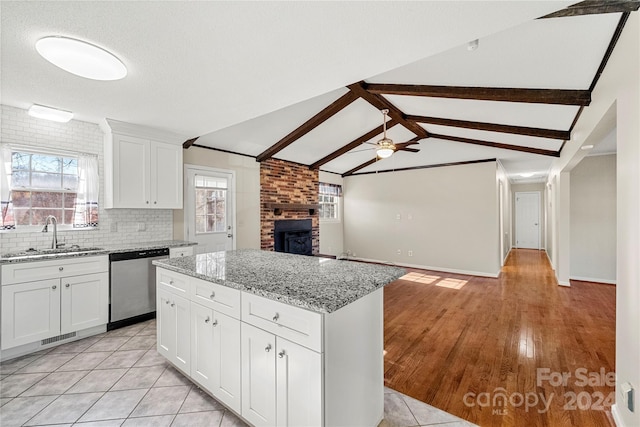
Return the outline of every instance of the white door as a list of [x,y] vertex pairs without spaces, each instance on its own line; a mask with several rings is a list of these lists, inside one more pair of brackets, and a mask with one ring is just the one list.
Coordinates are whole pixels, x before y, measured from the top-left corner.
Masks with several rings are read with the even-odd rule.
[[276,425],[276,349],[275,336],[262,330],[242,322],[241,326],[242,348],[241,354],[242,362],[242,416],[256,427]]
[[2,349],[5,349],[60,335],[60,283],[59,279],[44,280],[14,285],[2,286],[2,310],[1,314],[2,326]]
[[184,212],[185,240],[197,242],[196,252],[204,253],[235,249],[234,231],[235,227],[234,200],[235,196],[234,183],[234,172],[189,165],[185,165],[185,207]]
[[61,303],[61,333],[63,334],[105,324],[108,322],[109,286],[109,277],[107,272],[63,278],[61,281],[62,288]]
[[516,248],[540,249],[540,192],[516,192]]
[[322,387],[321,383],[322,367],[322,359],[321,354],[284,339],[277,337],[277,417],[277,427],[314,426],[322,426]]

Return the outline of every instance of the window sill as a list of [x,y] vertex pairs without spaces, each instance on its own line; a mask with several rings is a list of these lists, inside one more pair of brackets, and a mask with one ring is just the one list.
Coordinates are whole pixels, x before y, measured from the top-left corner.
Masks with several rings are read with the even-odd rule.
[[[16,234],[41,232],[43,226],[19,226],[14,229],[6,230],[0,230],[0,234],[9,234],[14,233]],[[58,226],[57,231],[60,232],[93,231],[100,229],[97,227],[75,228],[71,226]]]
[[339,219],[321,219],[318,221],[322,224],[337,224],[341,223],[341,220]]

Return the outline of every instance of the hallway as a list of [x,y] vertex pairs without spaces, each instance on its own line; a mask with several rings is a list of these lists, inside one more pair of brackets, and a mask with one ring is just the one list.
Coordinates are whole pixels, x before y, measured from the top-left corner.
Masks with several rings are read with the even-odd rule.
[[513,249],[510,254],[499,278],[495,279],[411,269],[407,275],[385,288],[385,385],[462,418],[483,426],[609,426],[609,411],[615,397],[611,378],[615,369],[615,286],[573,281],[571,288],[557,286],[545,252],[535,250]]

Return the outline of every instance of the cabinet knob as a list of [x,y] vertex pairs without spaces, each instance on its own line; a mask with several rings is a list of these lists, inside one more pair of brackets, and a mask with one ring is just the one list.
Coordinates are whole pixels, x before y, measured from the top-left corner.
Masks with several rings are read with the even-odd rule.
[[149,204],[149,201],[146,201],[146,204]]
[[273,318],[273,321],[276,322],[279,320],[279,313],[276,312]]
[[165,304],[170,304],[170,301],[168,300],[166,300]]
[[210,299],[214,299],[215,297],[215,293],[216,292],[212,291],[210,297]]
[[218,321],[216,318],[212,324],[212,326],[216,327],[218,325]]
[[265,351],[267,352],[271,352],[270,351],[272,348],[271,344],[269,344],[265,347]]
[[53,290],[57,289],[57,287],[58,286],[54,285],[52,287]]
[[279,358],[283,358],[284,357],[286,353],[285,354],[285,350],[282,350],[282,351],[278,353]]
[[71,287],[70,286],[70,284],[68,283],[64,286],[67,288]]
[[157,201],[154,201],[154,204],[157,204]]
[[64,269],[64,267],[59,267],[59,271],[63,271]]
[[211,319],[210,318],[208,315],[206,319],[205,318],[205,323],[209,323]]
[[171,304],[171,307],[174,307],[175,305],[175,304],[173,301]]
[[171,279],[169,282],[170,285],[173,285],[174,283],[173,279],[172,281]]

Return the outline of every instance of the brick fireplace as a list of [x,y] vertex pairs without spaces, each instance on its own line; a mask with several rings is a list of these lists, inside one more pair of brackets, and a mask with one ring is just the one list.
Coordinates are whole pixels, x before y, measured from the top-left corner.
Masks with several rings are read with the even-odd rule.
[[[318,170],[310,170],[308,166],[276,159],[270,159],[260,163],[261,209],[260,221],[261,225],[261,249],[275,251],[275,242],[274,238],[275,220],[311,220],[312,251],[314,255],[319,253],[319,218],[317,206],[318,202]],[[275,204],[279,208],[273,208]]]

